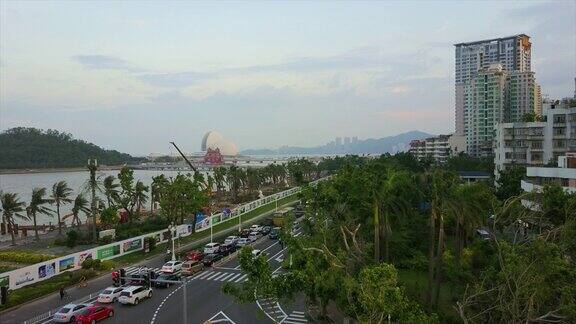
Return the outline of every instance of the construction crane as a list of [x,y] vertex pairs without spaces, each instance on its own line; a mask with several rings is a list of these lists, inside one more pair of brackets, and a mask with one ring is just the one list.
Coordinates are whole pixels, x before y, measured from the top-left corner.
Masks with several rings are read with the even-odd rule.
[[198,172],[198,171],[186,157],[174,142],[170,142],[177,150],[187,163],[195,173]]

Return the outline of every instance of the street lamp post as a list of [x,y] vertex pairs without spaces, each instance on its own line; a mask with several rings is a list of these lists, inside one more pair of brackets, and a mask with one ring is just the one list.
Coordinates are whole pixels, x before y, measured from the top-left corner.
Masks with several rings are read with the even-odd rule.
[[212,216],[213,218],[213,214],[211,211],[210,220],[210,243],[213,243],[213,221]]
[[175,227],[173,222],[172,222],[169,228],[170,232],[171,241],[172,245],[172,261],[175,261],[176,259],[175,253],[174,236],[174,229]]

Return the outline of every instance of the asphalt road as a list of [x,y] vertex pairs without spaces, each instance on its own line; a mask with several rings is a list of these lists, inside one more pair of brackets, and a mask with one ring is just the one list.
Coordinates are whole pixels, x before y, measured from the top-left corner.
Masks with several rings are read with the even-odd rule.
[[[244,304],[238,304],[229,296],[222,293],[221,288],[227,281],[237,285],[246,280],[246,276],[240,268],[236,257],[216,267],[205,270],[187,279],[187,323],[204,323],[209,320],[221,323],[255,323],[253,324],[280,322],[291,324],[306,323],[304,312],[304,306],[302,301],[289,305],[281,305],[274,300],[260,300],[256,303]],[[167,323],[171,324],[183,323],[183,292],[182,285],[175,285],[168,288],[153,288],[153,297],[142,302],[134,307],[117,303],[108,306],[114,307],[115,316],[102,322],[106,323]],[[278,241],[264,237],[252,244],[254,248],[265,252],[273,270],[280,273],[284,252]],[[155,258],[146,263],[147,267],[159,269],[164,263],[162,258]],[[127,272],[137,271],[137,268],[128,267]],[[40,323],[52,323],[51,319]],[[97,301],[88,301],[97,304]]]

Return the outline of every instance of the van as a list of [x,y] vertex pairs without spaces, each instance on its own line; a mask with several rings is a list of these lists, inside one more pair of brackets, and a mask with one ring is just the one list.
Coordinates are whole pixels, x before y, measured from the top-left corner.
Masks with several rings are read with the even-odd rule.
[[181,274],[187,276],[192,275],[203,270],[204,267],[202,262],[198,261],[187,261],[182,264],[182,267]]
[[123,290],[120,294],[118,301],[123,304],[129,304],[136,305],[142,300],[146,298],[152,298],[152,289],[148,287],[140,286],[129,286]]

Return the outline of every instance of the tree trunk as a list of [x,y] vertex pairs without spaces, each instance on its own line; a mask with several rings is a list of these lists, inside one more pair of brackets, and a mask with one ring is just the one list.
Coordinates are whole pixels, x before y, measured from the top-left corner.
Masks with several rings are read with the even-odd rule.
[[374,198],[373,204],[374,222],[374,259],[377,264],[380,260],[380,230],[379,209],[379,204],[377,198]]
[[14,247],[16,244],[14,231],[15,227],[13,220],[10,218],[12,217],[7,217],[6,227],[5,228],[10,231],[12,244]]
[[457,218],[456,220],[456,227],[455,231],[456,237],[456,260],[460,261],[461,251],[462,251],[461,244],[462,239],[461,234],[461,229],[460,222]]
[[428,305],[432,305],[433,286],[434,274],[434,260],[435,238],[435,224],[436,220],[435,209],[435,204],[433,204],[430,214],[429,227],[430,225],[429,242],[429,254],[428,263],[429,261],[428,270],[428,280],[427,301]]
[[58,230],[59,234],[57,235],[61,236],[62,234],[61,218],[60,215],[60,204],[58,200],[56,203],[57,210],[58,226]]
[[389,237],[390,233],[389,228],[389,223],[388,214],[386,211],[384,214],[384,226],[383,230],[384,238],[384,259],[386,263],[389,263]]
[[36,241],[40,241],[39,235],[38,233],[37,224],[36,213],[32,213],[34,225],[35,239]]
[[442,264],[442,260],[444,244],[443,239],[444,241],[444,229],[443,216],[441,213],[439,217],[438,240],[438,247],[436,259],[436,273],[435,284],[436,288],[435,293],[435,307],[438,308],[440,289],[441,284]]

